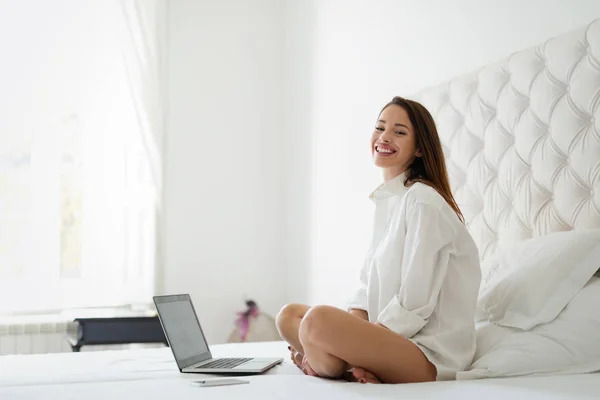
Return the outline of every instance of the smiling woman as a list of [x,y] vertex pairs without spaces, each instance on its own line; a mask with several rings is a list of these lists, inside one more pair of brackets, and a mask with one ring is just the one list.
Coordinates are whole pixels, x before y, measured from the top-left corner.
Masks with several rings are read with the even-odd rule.
[[376,207],[373,237],[361,274],[359,286],[348,307],[348,312],[333,307],[321,306],[312,307],[294,304],[283,307],[277,318],[277,325],[281,335],[290,345],[293,360],[306,374],[332,378],[346,377],[364,383],[399,383],[454,379],[457,372],[469,366],[475,351],[474,313],[481,277],[477,247],[463,224],[463,218],[450,190],[443,152],[434,121],[429,112],[419,103],[396,96],[380,113],[371,140],[371,148],[374,164],[383,171],[383,183],[370,195]]
[[408,170],[407,180],[418,181],[433,186],[464,223],[464,218],[451,192],[444,154],[435,123],[429,111],[419,103],[400,97],[395,97],[381,111],[372,139],[372,149],[375,165],[383,169],[383,179],[387,181],[398,175],[400,171]]
[[414,162],[416,157],[421,157],[421,153],[416,146],[416,136],[410,133],[410,119],[405,109],[399,106],[393,107],[388,105],[383,110],[380,115],[372,136],[372,152],[375,165],[383,169],[383,177],[386,182],[392,179],[408,168]]

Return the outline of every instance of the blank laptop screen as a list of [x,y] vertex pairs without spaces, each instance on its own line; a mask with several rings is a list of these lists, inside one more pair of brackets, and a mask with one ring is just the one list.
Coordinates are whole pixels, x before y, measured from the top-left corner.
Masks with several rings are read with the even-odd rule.
[[182,301],[163,302],[156,305],[161,318],[164,329],[175,357],[179,361],[189,359],[193,357],[197,357],[209,351],[205,340],[193,309],[189,300],[180,300]]

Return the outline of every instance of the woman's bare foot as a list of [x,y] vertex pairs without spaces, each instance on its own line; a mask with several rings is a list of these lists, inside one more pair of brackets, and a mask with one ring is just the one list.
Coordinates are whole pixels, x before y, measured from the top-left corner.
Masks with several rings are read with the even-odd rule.
[[317,377],[319,376],[312,368],[308,363],[306,356],[304,356],[302,362],[302,370],[306,375],[311,376]]
[[374,374],[362,368],[356,367],[346,372],[343,376],[343,379],[348,380],[346,381],[352,382],[367,383],[378,384],[382,383]]
[[294,364],[300,369],[307,375],[312,376],[318,376],[316,373],[308,363],[305,356],[294,349],[290,346],[287,346],[291,353],[291,358]]
[[303,355],[298,352],[293,348],[290,346],[288,346],[288,350],[290,351],[291,355],[291,359],[294,364],[299,368],[300,368],[301,370],[302,366]]

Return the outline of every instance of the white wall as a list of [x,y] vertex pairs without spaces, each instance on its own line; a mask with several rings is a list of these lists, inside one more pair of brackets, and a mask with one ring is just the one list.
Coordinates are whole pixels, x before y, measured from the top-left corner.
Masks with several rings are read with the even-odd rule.
[[[286,4],[286,116],[298,123],[288,127],[288,145],[290,177],[302,176],[301,193],[294,193],[295,181],[288,184],[288,211],[297,225],[288,229],[308,235],[295,247],[289,246],[287,258],[302,261],[291,265],[290,282],[301,281],[309,302],[342,305],[354,283],[365,253],[370,229],[371,207],[367,194],[379,183],[379,173],[371,165],[368,142],[379,109],[395,95],[408,96],[423,87],[438,83],[481,66],[504,58],[512,52],[535,45],[550,37],[584,25],[600,16],[600,3],[596,0],[527,0],[464,0],[451,2],[444,0],[369,0],[288,0]],[[296,196],[309,197],[309,203],[297,200]]]
[[243,293],[253,297],[272,314],[286,301],[342,304],[353,286],[364,255],[370,232],[371,205],[367,197],[379,180],[379,174],[370,163],[368,140],[379,108],[394,95],[409,95],[423,87],[438,83],[580,26],[600,17],[600,1],[588,0],[548,0],[426,1],[406,0],[171,0],[169,6],[168,99],[169,103],[166,154],[165,264],[161,293],[191,292],[211,343],[222,342],[230,330],[235,311],[242,307]]
[[190,292],[210,343],[224,342],[233,327],[235,312],[244,308],[244,294],[254,299],[268,312],[275,313],[283,303],[285,274],[283,262],[283,173],[284,169],[283,98],[283,27],[282,23],[283,3],[279,0],[173,0],[169,2],[168,57],[168,121],[166,141],[164,263],[160,293]]

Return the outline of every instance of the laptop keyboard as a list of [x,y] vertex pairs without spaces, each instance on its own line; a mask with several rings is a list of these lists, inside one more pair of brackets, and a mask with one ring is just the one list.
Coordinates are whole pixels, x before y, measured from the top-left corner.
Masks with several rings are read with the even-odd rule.
[[251,358],[220,358],[222,359],[217,359],[206,364],[197,367],[195,368],[202,369],[231,369],[236,367],[253,359]]

